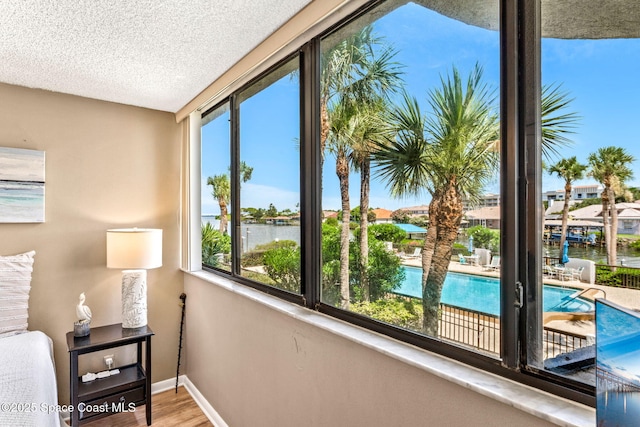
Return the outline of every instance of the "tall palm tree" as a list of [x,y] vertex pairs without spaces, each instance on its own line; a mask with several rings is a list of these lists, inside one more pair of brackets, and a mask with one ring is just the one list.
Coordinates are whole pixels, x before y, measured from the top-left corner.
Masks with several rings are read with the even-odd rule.
[[416,99],[405,95],[404,102],[393,114],[396,120],[398,132],[396,139],[388,146],[378,145],[379,151],[375,155],[381,177],[389,183],[392,194],[399,196],[417,195],[425,188],[433,197],[429,207],[429,225],[422,252],[422,302],[424,311],[423,330],[427,335],[437,336],[438,331],[437,316],[442,288],[447,273],[452,250],[463,215],[463,197],[477,198],[487,182],[492,178],[497,168],[498,155],[494,149],[495,141],[499,135],[499,121],[494,106],[495,96],[482,81],[482,69],[477,65],[464,84],[458,71],[454,66],[450,76],[441,79],[441,86],[429,92],[429,104],[433,113],[426,119],[422,114]]
[[389,139],[391,129],[388,125],[388,120],[390,105],[385,99],[380,99],[360,105],[355,126],[355,133],[351,150],[351,159],[353,167],[360,173],[360,224],[359,247],[360,251],[359,264],[363,301],[370,301],[370,289],[368,275],[369,252],[368,231],[368,218],[370,191],[371,169],[371,161],[376,144],[383,143]]
[[[336,172],[340,182],[342,212],[349,212],[350,204],[348,198],[350,159],[355,144],[364,147],[371,132],[367,127],[367,123],[371,123],[371,106],[388,97],[388,93],[400,86],[399,65],[393,62],[396,52],[385,44],[383,39],[374,35],[371,27],[367,26],[334,46],[323,55],[323,64],[321,82],[321,149],[324,157],[325,147],[330,144],[329,151],[336,155]],[[340,276],[341,298],[341,308],[349,308],[349,278],[348,265],[349,243],[349,220],[343,218],[341,242],[341,272]],[[364,229],[361,228],[361,253],[364,257],[361,266],[366,298],[369,294],[367,277],[368,249],[366,214],[367,207],[364,218]],[[369,178],[365,156],[359,155],[356,164],[365,170],[365,179],[361,178],[361,185],[365,187],[363,198],[367,206],[369,197],[368,188]]]
[[[228,207],[231,191],[231,186],[230,179],[228,174],[220,174],[207,178],[207,185],[212,185],[212,195],[214,199],[218,201],[220,212],[220,218],[219,231],[224,234],[226,234],[228,230]],[[240,172],[241,182],[246,182],[251,179],[253,168],[248,166],[243,160],[240,165]]]
[[563,209],[560,243],[561,251],[564,245],[566,239],[569,210],[569,201],[571,196],[572,184],[574,181],[582,179],[587,169],[587,165],[579,163],[575,155],[573,157],[566,159],[562,159],[548,168],[548,172],[557,176],[565,181],[565,193]]
[[621,188],[626,180],[632,179],[633,175],[630,165],[636,159],[623,148],[612,146],[599,148],[595,153],[591,153],[588,158],[590,169],[589,175],[594,178],[603,185],[604,189],[602,196],[602,210],[603,224],[605,232],[605,244],[607,252],[607,261],[609,265],[616,265],[617,261],[617,237],[618,219],[615,198],[615,187]]
[[330,130],[326,144],[327,149],[336,156],[336,166],[335,170],[339,180],[341,200],[342,218],[340,245],[340,307],[348,310],[350,302],[349,281],[349,263],[350,213],[349,184],[350,166],[349,157],[350,149],[353,139],[356,110],[350,104],[335,104],[328,112]]

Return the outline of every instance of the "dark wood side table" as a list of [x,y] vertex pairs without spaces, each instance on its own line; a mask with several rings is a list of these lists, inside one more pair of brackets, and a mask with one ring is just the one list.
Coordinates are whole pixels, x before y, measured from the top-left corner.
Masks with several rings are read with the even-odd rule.
[[[68,350],[70,354],[70,390],[72,410],[71,415],[72,427],[118,412],[126,411],[141,405],[145,405],[147,425],[151,425],[151,337],[155,334],[148,326],[132,329],[122,328],[122,323],[91,328],[90,335],[83,337],[74,337],[74,333],[69,331],[66,335]],[[137,344],[137,362],[130,365],[119,367],[120,373],[104,378],[99,378],[89,382],[83,382],[78,372],[78,355],[85,354],[126,345]],[[142,342],[145,342],[145,360],[143,366],[142,355]]]

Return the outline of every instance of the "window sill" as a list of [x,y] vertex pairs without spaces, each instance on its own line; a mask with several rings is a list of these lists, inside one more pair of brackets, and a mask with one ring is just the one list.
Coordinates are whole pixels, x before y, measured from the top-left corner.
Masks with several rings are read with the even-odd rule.
[[250,299],[291,317],[337,335],[424,371],[547,421],[562,426],[595,426],[595,409],[478,369],[359,327],[258,291],[223,277],[205,271],[185,272],[185,273]]

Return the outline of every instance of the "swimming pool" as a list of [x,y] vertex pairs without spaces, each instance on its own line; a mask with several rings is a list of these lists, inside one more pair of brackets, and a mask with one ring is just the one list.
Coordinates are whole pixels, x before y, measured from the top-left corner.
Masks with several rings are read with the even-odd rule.
[[[495,278],[458,273],[449,272],[444,282],[441,298],[442,303],[480,312],[495,315],[500,315],[500,298],[499,293],[500,289],[499,280]],[[545,312],[551,311],[574,312],[588,312],[596,309],[591,301],[581,298],[571,299],[572,295],[576,293],[576,289],[568,289],[544,284],[543,291],[543,308]],[[405,279],[401,286],[393,292],[398,294],[421,298],[421,284],[422,268],[404,266]]]

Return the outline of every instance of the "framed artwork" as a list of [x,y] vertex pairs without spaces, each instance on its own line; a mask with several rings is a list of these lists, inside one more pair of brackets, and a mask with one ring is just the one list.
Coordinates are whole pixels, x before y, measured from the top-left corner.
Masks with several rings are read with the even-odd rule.
[[45,216],[45,151],[0,147],[0,223],[39,223],[44,222]]
[[598,427],[613,426],[637,426],[640,419],[640,313],[629,310],[608,301],[597,299],[596,304],[596,414]]

